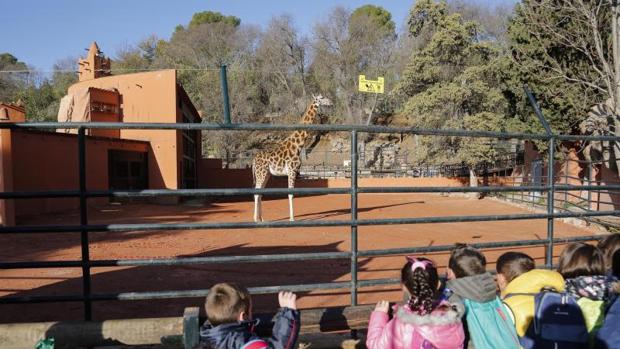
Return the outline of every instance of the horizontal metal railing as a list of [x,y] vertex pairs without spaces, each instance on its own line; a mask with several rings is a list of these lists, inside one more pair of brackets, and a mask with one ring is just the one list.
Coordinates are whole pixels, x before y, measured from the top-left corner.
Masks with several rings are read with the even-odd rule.
[[[263,195],[277,195],[292,194],[296,195],[351,194],[351,188],[298,188],[294,189],[276,188],[267,188],[263,189],[191,189],[129,190],[104,190],[88,191],[83,194],[88,198],[101,197],[132,198],[141,197],[176,196],[192,196],[196,197],[207,196],[216,196]],[[496,186],[462,187],[447,186],[441,187],[360,187],[356,190],[359,193],[478,193],[507,192],[522,192],[545,191],[549,186],[524,186],[512,187]],[[80,197],[81,193],[76,190],[61,190],[55,191],[13,192],[0,192],[0,199],[56,198]],[[559,191],[574,191],[578,190],[597,191],[620,190],[620,185],[616,184],[606,185],[570,185],[556,184],[555,188]]]
[[323,132],[350,132],[354,131],[364,133],[409,134],[427,136],[444,136],[501,139],[546,140],[553,139],[563,141],[617,141],[618,137],[612,136],[564,135],[523,133],[449,129],[430,129],[403,127],[348,125],[306,124],[277,125],[273,124],[228,124],[206,123],[131,123],[109,122],[41,122],[37,123],[6,123],[0,124],[0,129],[42,129],[46,130],[55,129],[129,129],[152,130],[201,130],[206,131],[211,130],[216,131],[292,131],[299,130]]

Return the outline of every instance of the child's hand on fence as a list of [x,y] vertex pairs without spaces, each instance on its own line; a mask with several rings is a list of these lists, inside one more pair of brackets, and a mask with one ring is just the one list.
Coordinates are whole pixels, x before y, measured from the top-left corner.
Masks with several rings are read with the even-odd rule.
[[387,313],[389,312],[389,302],[387,301],[382,300],[377,303],[374,310],[377,311]]
[[289,308],[294,310],[297,309],[296,304],[296,294],[295,294],[291,292],[279,292],[278,297],[280,307],[284,308],[285,307]]

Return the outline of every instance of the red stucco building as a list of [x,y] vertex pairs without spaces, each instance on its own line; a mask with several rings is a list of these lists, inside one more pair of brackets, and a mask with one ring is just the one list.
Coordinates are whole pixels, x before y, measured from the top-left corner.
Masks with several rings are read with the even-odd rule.
[[[189,123],[201,122],[201,118],[182,86],[178,83],[175,69],[119,75],[110,75],[110,60],[104,56],[93,42],[86,58],[79,61],[79,81],[68,88],[66,96],[62,99],[57,118],[58,122]],[[122,189],[164,189],[195,188],[197,184],[197,163],[200,157],[200,132],[183,130],[123,130],[93,129],[87,131],[86,150],[87,190]],[[22,191],[71,190],[78,188],[78,141],[75,129],[60,130],[56,132],[36,131],[25,128],[17,130],[0,129],[0,191]],[[76,198],[61,199],[36,199],[0,200],[0,224],[12,225],[22,217],[32,215],[76,208],[79,202]],[[0,122],[24,122],[27,112],[22,107],[12,104],[0,104]]]

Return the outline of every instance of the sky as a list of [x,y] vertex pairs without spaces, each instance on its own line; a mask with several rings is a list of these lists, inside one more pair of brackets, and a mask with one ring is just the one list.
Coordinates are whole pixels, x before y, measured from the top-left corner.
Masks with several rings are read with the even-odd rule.
[[[218,11],[225,15],[233,15],[241,18],[242,24],[266,25],[272,16],[284,14],[292,15],[299,30],[307,34],[311,33],[313,25],[324,18],[331,8],[341,5],[352,10],[368,3],[380,6],[391,12],[393,19],[399,28],[404,25],[413,0],[313,0],[309,1],[281,0],[119,0],[0,0],[0,12],[4,14],[0,34],[0,53],[8,52],[35,69],[49,71],[57,61],[69,57],[83,56],[93,40],[97,42],[101,50],[108,56],[114,58],[119,49],[136,43],[153,34],[162,39],[168,39],[176,26],[180,24],[186,25],[194,13],[202,11]],[[506,3],[513,3],[517,0],[469,0],[491,6]]]

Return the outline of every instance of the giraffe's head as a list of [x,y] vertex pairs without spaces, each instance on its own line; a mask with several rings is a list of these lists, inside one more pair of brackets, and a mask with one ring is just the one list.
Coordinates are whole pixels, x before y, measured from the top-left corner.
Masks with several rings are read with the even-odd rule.
[[313,104],[317,105],[318,106],[331,106],[333,105],[332,101],[328,98],[320,94],[316,95],[313,95]]
[[316,95],[313,95],[313,99],[312,103],[316,108],[318,114],[314,120],[314,122],[318,123],[322,123],[326,121],[327,117],[326,118],[327,113],[326,109],[327,109],[333,106],[332,101],[328,98],[320,94]]

